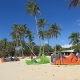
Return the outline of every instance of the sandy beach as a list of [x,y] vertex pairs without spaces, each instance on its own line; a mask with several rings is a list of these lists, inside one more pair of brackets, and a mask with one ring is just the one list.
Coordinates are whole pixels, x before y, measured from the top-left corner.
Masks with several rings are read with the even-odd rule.
[[22,61],[18,61],[20,62],[10,62],[0,63],[0,80],[80,80],[80,65],[51,65],[50,63],[48,64],[34,65],[28,65],[24,63],[26,62]]

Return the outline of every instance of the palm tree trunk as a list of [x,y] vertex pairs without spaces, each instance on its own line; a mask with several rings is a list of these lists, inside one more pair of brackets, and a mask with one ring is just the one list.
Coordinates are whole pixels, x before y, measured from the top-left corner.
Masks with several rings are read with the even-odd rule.
[[56,52],[56,44],[55,46],[55,54]]
[[34,54],[34,48],[32,44],[33,43],[30,43],[31,47],[31,48]]
[[[49,39],[51,38],[47,37],[48,45],[51,45],[49,43]],[[48,52],[49,54],[49,49]]]
[[44,28],[42,28],[43,34],[43,55],[44,53]]
[[[16,42],[15,40],[16,44],[15,48],[17,48],[18,47],[18,43],[17,34],[16,37]],[[17,54],[17,50],[15,49],[15,57]]]
[[48,46],[49,44],[49,37],[48,39]]
[[26,44],[34,55],[36,56],[33,51],[29,46],[29,45]]
[[[55,55],[56,53],[56,43],[55,44]],[[56,41],[56,37],[55,40]]]
[[41,56],[41,52],[42,46],[41,45],[40,36],[39,39],[40,45],[39,43],[40,46],[39,57]]
[[36,28],[38,39],[38,44],[39,42],[39,36],[37,24],[37,20],[36,16],[35,16]]
[[14,56],[16,53],[16,45],[15,44],[16,40],[15,39],[13,40],[14,44]]
[[24,35],[22,38],[22,41],[21,42],[21,38],[20,41],[21,45],[22,49],[21,48],[22,56],[23,57],[24,57],[23,50],[23,46],[22,42],[23,41],[24,41]]
[[41,45],[39,36],[37,24],[37,19],[35,15],[36,28],[38,39],[38,43],[40,47],[39,55],[40,53],[41,55]]
[[43,40],[43,55],[44,53],[44,38]]
[[24,57],[23,52],[23,46],[21,42],[21,47],[22,47],[21,51],[22,53],[22,57]]
[[29,46],[32,53],[34,53],[32,44],[29,40]]

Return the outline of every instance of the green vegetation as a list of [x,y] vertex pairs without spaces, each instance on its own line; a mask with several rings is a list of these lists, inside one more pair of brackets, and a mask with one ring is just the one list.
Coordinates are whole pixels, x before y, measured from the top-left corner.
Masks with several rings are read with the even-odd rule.
[[35,59],[33,60],[25,60],[25,63],[29,65],[34,64],[39,64]]
[[25,60],[25,63],[29,65],[33,64],[32,60]]
[[[80,6],[80,0],[70,0],[71,1],[69,7],[70,8],[78,6]],[[67,1],[68,1],[68,0],[64,0]]]
[[55,46],[54,47],[54,52],[56,47],[56,51],[57,53],[62,51],[64,49],[60,46],[62,45],[57,45]]
[[70,43],[73,45],[80,45],[80,33],[76,32],[75,32],[71,33],[71,35],[69,37],[70,41],[71,39]]
[[50,61],[48,57],[46,57],[43,53],[41,57],[40,56],[40,60],[41,61],[37,62],[41,64],[50,63]]
[[70,41],[70,45],[71,43],[72,45],[71,49],[74,49],[75,52],[80,52],[80,33],[78,32],[74,32],[70,34],[72,35],[69,36]]
[[[10,35],[11,35],[12,39],[12,41],[7,41],[9,40],[5,38],[1,40],[0,41],[0,53],[3,54],[7,55],[8,56],[26,56],[31,54],[32,52],[34,55],[38,55],[36,56],[41,55],[39,56],[40,58],[40,62],[38,63],[45,63],[49,62],[48,58],[44,56],[43,57],[43,53],[45,55],[49,55],[50,52],[55,52],[55,53],[60,51],[63,50],[61,46],[59,45],[55,45],[53,49],[52,47],[49,42],[50,42],[50,41],[52,38],[56,40],[57,38],[61,33],[60,30],[61,32],[61,27],[56,23],[57,24],[51,23],[53,24],[49,24],[48,21],[41,16],[40,8],[39,8],[37,3],[35,1],[31,0],[29,0],[27,4],[26,2],[26,12],[33,16],[35,21],[34,24],[35,22],[37,36],[38,38],[38,44],[36,44],[35,40],[34,42],[35,31],[33,32],[30,30],[28,25],[24,24],[18,25],[20,24],[13,24],[12,29],[12,31]],[[69,37],[70,41],[70,45],[71,43],[73,47],[70,49],[74,49],[75,51],[79,51],[80,49],[80,33],[76,32],[72,32],[74,33],[71,33]],[[71,0],[71,4],[69,5],[77,6],[80,2],[79,0]],[[32,61],[27,61],[27,63],[32,63]],[[49,43],[45,44],[45,42],[46,41]]]
[[[50,28],[51,29],[51,33],[52,35],[51,36],[56,39],[57,39],[58,35],[60,35],[60,32],[61,28],[56,24],[52,24]],[[56,52],[56,45],[55,47],[55,54]]]
[[44,53],[44,41],[45,35],[44,28],[47,24],[47,22],[44,18],[40,18],[38,22],[37,21],[37,25],[39,29],[39,39],[42,39],[43,46],[42,49],[42,53],[41,50],[41,45],[40,48],[40,54],[43,53]]
[[49,45],[47,44],[45,44],[44,47],[44,51],[45,55],[49,55],[50,52],[54,52],[53,48]]
[[79,45],[75,45],[70,48],[74,49],[75,52],[80,52],[80,46]]
[[46,57],[43,53],[41,57],[40,55],[40,61],[37,62],[35,59],[31,60],[25,60],[26,64],[30,65],[33,64],[43,64],[50,63],[50,61],[48,57]]
[[[39,30],[38,29],[37,23],[38,21],[37,21],[37,14],[40,14],[40,10],[36,2],[34,2],[35,1],[29,0],[28,3],[26,3],[26,12],[33,16],[35,20],[35,25],[36,25],[37,38],[38,37],[39,46],[42,46],[40,44]],[[42,53],[39,51],[40,54]],[[40,50],[41,50],[41,49]]]

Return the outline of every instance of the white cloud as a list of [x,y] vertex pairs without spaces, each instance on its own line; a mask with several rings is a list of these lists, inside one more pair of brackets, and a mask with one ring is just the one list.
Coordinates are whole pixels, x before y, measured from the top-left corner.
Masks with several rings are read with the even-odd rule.
[[79,26],[80,26],[80,23],[76,24]]
[[48,44],[48,41],[44,41],[45,44]]
[[65,48],[69,48],[73,45],[66,44],[61,47]]
[[61,40],[61,43],[64,43],[65,41],[66,40]]
[[79,19],[77,20],[76,21],[76,22],[80,22],[80,19]]
[[80,19],[79,19],[77,20],[76,21],[76,25],[80,26]]

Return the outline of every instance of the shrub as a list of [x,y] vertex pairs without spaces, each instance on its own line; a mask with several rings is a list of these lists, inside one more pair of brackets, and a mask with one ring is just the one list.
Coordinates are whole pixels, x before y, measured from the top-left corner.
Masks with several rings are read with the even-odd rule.
[[37,63],[43,64],[51,62],[50,61],[48,57],[46,57],[43,53],[41,57],[40,56],[40,61]]
[[25,63],[29,65],[32,64],[33,64],[32,61],[33,60],[26,60]]
[[43,53],[41,57],[40,56],[40,61],[38,63],[35,59],[31,60],[27,60],[25,61],[27,65],[28,63],[28,65],[35,64],[45,64],[50,62],[49,58],[44,55]]
[[32,64],[37,64],[37,62],[34,58],[33,60],[28,60],[24,61],[27,62],[25,63],[29,65]]

